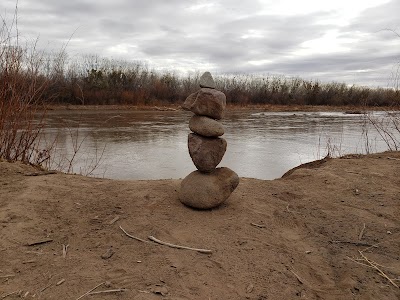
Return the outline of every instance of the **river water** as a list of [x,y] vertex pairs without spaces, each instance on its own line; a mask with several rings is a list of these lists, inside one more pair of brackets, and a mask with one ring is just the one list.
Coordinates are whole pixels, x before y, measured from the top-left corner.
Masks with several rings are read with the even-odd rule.
[[[187,149],[188,122],[192,114],[183,111],[66,110],[64,111],[49,111],[47,118],[47,126],[44,132],[48,144],[57,139],[54,145],[55,153],[52,157],[53,168],[58,164],[66,170],[74,153],[74,148],[79,150],[72,161],[73,172],[86,174],[95,166],[92,176],[119,179],[154,179],[183,178],[195,169]],[[226,166],[237,172],[240,177],[248,177],[262,179],[273,179],[281,176],[290,169],[300,164],[324,157],[328,151],[335,155],[366,152],[365,124],[363,115],[337,112],[279,112],[233,111],[227,113],[223,122],[228,147],[220,166]],[[372,127],[368,126],[369,151],[376,152],[386,150],[386,145]],[[374,112],[375,116],[383,116],[384,112]]]

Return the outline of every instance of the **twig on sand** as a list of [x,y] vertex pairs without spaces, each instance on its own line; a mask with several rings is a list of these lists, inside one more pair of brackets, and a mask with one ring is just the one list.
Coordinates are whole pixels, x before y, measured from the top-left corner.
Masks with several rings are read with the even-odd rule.
[[391,279],[379,268],[378,267],[376,263],[369,259],[364,255],[362,251],[358,251],[364,260],[372,267],[379,272],[379,274],[388,280],[391,284],[397,288],[399,288],[399,286]]
[[121,217],[117,216],[115,217],[107,224],[111,225],[118,221],[120,218]]
[[126,235],[131,238],[145,243],[149,243],[149,242],[145,240],[134,236],[126,232],[122,227],[123,226],[119,226],[119,227],[125,234]]
[[[184,246],[176,245],[166,242],[164,242],[152,236],[147,237],[152,241],[162,245],[168,246],[173,248],[190,250],[208,254],[212,253],[212,250],[202,249],[193,248]],[[145,243],[150,243],[150,242],[137,237],[130,234],[125,231],[122,227],[123,226],[119,226],[119,227],[125,234],[126,235],[131,238]]]
[[91,292],[86,295],[89,295],[101,294],[108,293],[113,293],[124,292],[128,290],[123,288],[122,288],[120,289],[114,289],[99,291],[95,292]]
[[356,263],[364,266],[370,268],[374,268],[372,266],[362,263],[348,256],[346,256],[348,259]]
[[6,278],[14,277],[17,275],[11,274],[7,275],[1,275],[0,277],[1,279]]
[[360,241],[362,240],[363,236],[366,226],[365,222],[363,225],[363,227],[360,232],[359,237],[358,237]]
[[65,244],[62,245],[63,249],[62,251],[63,255],[62,254],[63,258],[66,258],[67,252],[69,245],[70,244],[65,245]]
[[65,282],[66,281],[64,278],[60,280],[56,283],[56,286],[58,286]]
[[5,294],[5,295],[0,298],[3,299],[4,299],[9,296],[16,294],[17,294],[21,291],[13,291],[15,292],[11,292],[7,294]]
[[106,282],[103,282],[99,284],[87,292],[76,299],[77,300],[78,300],[88,295],[92,292],[97,288],[105,283]]
[[164,242],[152,236],[149,236],[148,238],[153,241],[159,244],[165,245],[173,248],[182,249],[190,250],[200,252],[200,253],[211,254],[212,252],[212,250],[202,249],[193,248],[184,246],[176,245],[166,242]]
[[41,244],[48,243],[53,241],[53,239],[47,238],[45,239],[44,239],[32,242],[27,243],[27,246],[33,246]]
[[264,228],[267,226],[259,224],[255,223],[250,223],[251,225],[259,228]]
[[303,284],[304,284],[303,280],[292,270],[290,270],[295,276],[300,283]]
[[52,285],[50,282],[49,284],[44,287],[39,291],[42,292],[44,291]]
[[57,173],[56,171],[45,171],[41,172],[36,172],[24,174],[22,175],[26,176],[42,176],[54,174],[58,174]]
[[387,159],[392,160],[400,160],[400,159],[391,157],[387,157]]

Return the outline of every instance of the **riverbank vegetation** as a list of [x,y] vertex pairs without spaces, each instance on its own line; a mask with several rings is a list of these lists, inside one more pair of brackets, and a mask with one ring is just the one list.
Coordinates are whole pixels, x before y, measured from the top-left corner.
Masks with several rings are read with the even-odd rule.
[[[56,104],[114,105],[156,105],[181,104],[187,96],[198,89],[200,73],[182,76],[172,71],[159,72],[151,69],[143,62],[128,62],[99,57],[95,55],[82,56],[69,60],[66,54],[62,55],[55,55],[53,62],[48,55],[46,69],[42,73],[51,83],[47,92],[50,100],[54,94]],[[214,76],[218,88],[226,94],[228,104],[243,106],[255,104],[260,105],[318,105],[341,106],[400,106],[400,90],[390,88],[374,88],[359,86],[349,86],[344,83],[334,82],[326,83],[298,78],[289,78],[282,76],[243,75],[220,75]]]
[[[3,18],[0,31],[0,158],[13,161],[17,160],[40,165],[50,159],[49,148],[40,150],[42,131],[48,105],[124,105],[133,106],[180,105],[188,95],[199,88],[200,72],[182,76],[173,71],[159,71],[149,68],[146,63],[138,61],[125,61],[103,58],[96,55],[81,55],[70,57],[64,48],[57,52],[48,53],[37,49],[36,42],[30,43],[21,42],[16,24],[16,14],[9,25]],[[272,105],[303,106],[327,106],[400,107],[400,91],[398,87],[390,88],[374,88],[358,86],[350,86],[339,82],[326,83],[298,78],[288,78],[283,76],[253,75],[248,74],[236,75],[215,75],[216,87],[226,94],[228,104],[238,107],[244,107],[254,105],[268,106]],[[398,127],[398,121],[396,117],[394,124]]]
[[0,158],[12,161],[16,160],[38,164],[44,161],[43,153],[39,153],[38,148],[40,141],[40,133],[44,125],[44,119],[46,112],[42,105],[54,99],[49,92],[53,79],[42,72],[44,54],[36,50],[35,43],[30,47],[21,45],[18,36],[13,34],[16,21],[16,15],[12,23],[9,27],[4,20],[2,26],[0,26]]
[[[13,91],[28,98],[30,103],[35,102],[40,98],[42,103],[51,104],[90,105],[133,105],[137,106],[156,105],[179,105],[191,93],[198,89],[200,76],[199,72],[183,76],[173,71],[159,71],[149,68],[145,62],[137,61],[131,62],[99,57],[95,55],[80,55],[70,58],[64,50],[58,53],[46,53],[37,51],[34,47],[25,47],[9,37],[3,27],[3,37],[1,41],[0,58],[0,79],[6,84],[2,84],[2,90]],[[236,75],[214,75],[218,89],[226,94],[228,104],[239,106],[254,105],[317,105],[340,106],[400,106],[400,90],[397,85],[393,88],[374,88],[362,86],[348,85],[340,82],[322,83],[317,80],[311,80],[281,76],[259,75],[246,74]]]

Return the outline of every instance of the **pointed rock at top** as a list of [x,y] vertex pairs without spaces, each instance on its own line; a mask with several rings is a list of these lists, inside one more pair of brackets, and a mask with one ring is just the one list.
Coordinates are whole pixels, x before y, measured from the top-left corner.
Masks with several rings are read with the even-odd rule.
[[203,73],[203,74],[200,78],[200,87],[203,88],[210,88],[215,89],[216,87],[216,85],[210,72],[206,71],[208,72]]

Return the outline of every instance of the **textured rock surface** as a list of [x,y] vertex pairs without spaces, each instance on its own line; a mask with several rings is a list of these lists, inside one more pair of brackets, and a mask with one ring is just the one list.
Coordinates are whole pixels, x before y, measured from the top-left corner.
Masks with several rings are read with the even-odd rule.
[[193,162],[198,170],[204,172],[210,172],[216,168],[216,167],[221,161],[226,151],[227,143],[224,138],[206,137],[191,133],[188,137],[188,143],[189,153],[191,157]]
[[201,88],[210,88],[215,89],[216,87],[216,85],[210,72],[205,72],[200,78],[200,83],[199,83]]
[[191,207],[201,209],[208,209],[216,207],[228,199],[231,194],[239,184],[239,178],[237,174],[229,168],[224,167],[216,169],[210,173],[202,173],[198,171],[195,171],[186,176],[181,183],[181,188],[179,194],[179,198],[182,203]]
[[189,127],[193,132],[203,136],[210,137],[215,137],[222,136],[224,133],[224,129],[221,123],[215,120],[205,116],[203,116],[193,115],[189,122]]
[[220,91],[214,89],[206,88],[202,88],[197,92],[197,96],[194,102],[190,105],[190,110],[197,115],[201,115],[210,117],[216,119],[221,119],[224,115],[225,110],[226,106],[226,97],[224,93]]
[[190,94],[185,100],[183,104],[182,103],[182,108],[185,110],[190,110],[197,97],[198,92],[197,92]]

